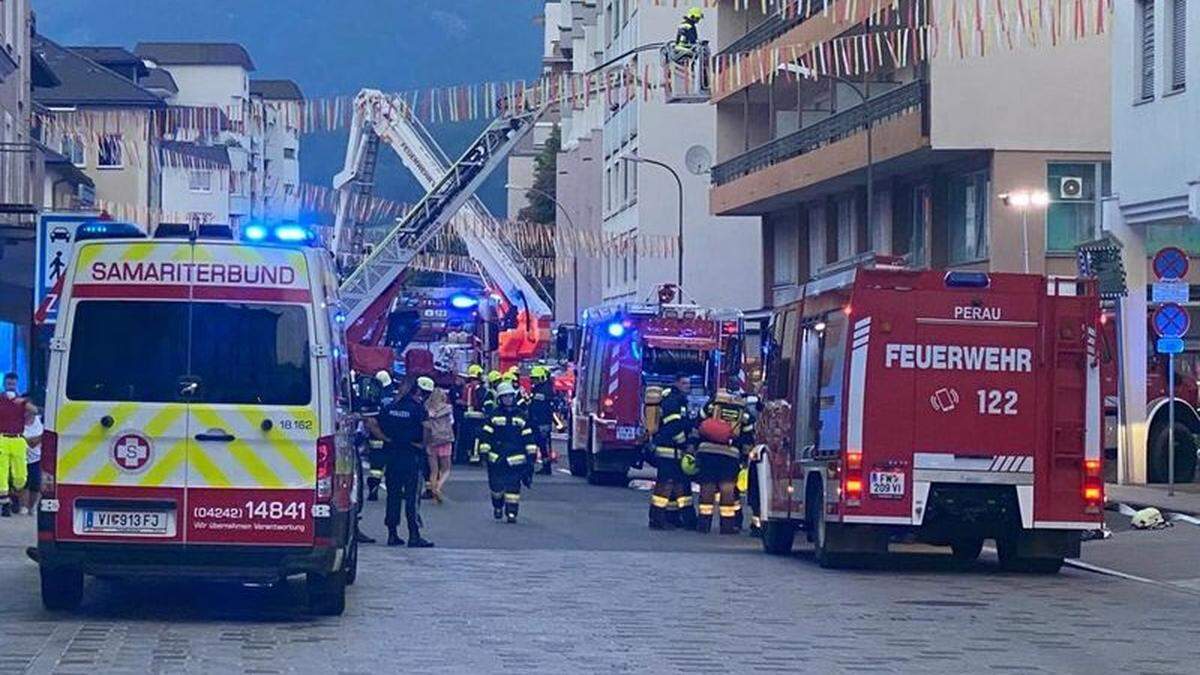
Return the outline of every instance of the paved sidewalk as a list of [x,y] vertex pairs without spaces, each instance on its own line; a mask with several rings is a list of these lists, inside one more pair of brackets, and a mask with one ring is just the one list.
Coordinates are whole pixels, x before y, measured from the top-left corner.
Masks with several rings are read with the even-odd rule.
[[1196,516],[1200,516],[1200,483],[1176,484],[1175,495],[1168,496],[1167,486],[1163,484],[1145,485],[1122,485],[1110,484],[1106,485],[1107,500],[1111,503],[1123,503],[1136,508],[1151,506],[1164,510]]

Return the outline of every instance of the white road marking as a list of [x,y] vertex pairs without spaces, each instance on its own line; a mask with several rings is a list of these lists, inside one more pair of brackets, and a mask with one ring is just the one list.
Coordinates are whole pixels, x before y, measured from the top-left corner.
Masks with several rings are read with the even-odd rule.
[[[1168,589],[1186,592],[1192,594],[1200,595],[1200,591],[1187,586],[1170,582],[1160,581],[1134,575],[1078,560],[1069,558],[1064,560],[1064,564],[1070,567],[1098,574],[1146,584]],[[991,546],[984,546],[982,550],[994,555],[998,555],[996,548]]]

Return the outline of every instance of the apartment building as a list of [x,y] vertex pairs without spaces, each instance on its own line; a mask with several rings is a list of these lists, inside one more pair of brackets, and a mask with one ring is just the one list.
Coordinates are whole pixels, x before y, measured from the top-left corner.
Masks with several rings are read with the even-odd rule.
[[[1109,97],[1109,41],[1106,34],[1049,47],[1001,49],[982,57],[951,54],[845,77],[795,77],[805,69],[783,62],[773,78],[747,78],[715,95],[717,163],[712,170],[711,209],[716,215],[755,215],[763,218],[763,289],[770,304],[790,301],[804,281],[870,254],[903,256],[913,266],[1074,274],[1075,245],[1099,236],[1103,197],[1111,192]],[[717,53],[739,54],[760,48],[812,44],[861,33],[868,27],[843,20],[846,0],[831,0],[829,13],[786,15],[736,9],[734,0],[721,0],[718,11]],[[901,0],[899,16],[909,16],[909,3],[918,2],[928,11],[930,0]],[[1028,196],[1045,191],[1049,204],[1026,204]],[[868,164],[871,168],[871,195],[867,189]]]
[[[709,213],[707,163],[716,151],[713,134],[716,110],[702,102],[671,102],[659,91],[650,96],[596,97],[590,106],[564,114],[564,158],[560,159],[560,194],[574,202],[595,204],[603,236],[612,243],[600,260],[600,302],[640,301],[650,296],[660,284],[680,281],[679,245],[667,254],[638,245],[648,240],[678,241],[681,226],[679,211],[682,196],[682,284],[687,297],[702,304],[725,308],[756,308],[762,305],[760,228],[758,218],[722,217]],[[673,39],[685,8],[625,0],[599,0],[595,2],[561,2],[560,46],[570,40],[573,73],[587,73],[604,64],[610,68],[631,64],[636,72],[659,71],[663,66],[658,46]],[[701,39],[713,39],[714,21],[701,24]]]
[[[176,132],[172,140],[205,145],[224,145],[229,158],[229,190],[228,223],[235,227],[253,218],[261,216],[264,197],[263,167],[264,155],[264,121],[251,104],[250,75],[256,69],[244,46],[233,43],[162,42],[140,42],[133,51],[149,65],[167,71],[177,90],[165,99],[169,106],[216,109],[224,112],[229,121],[219,132],[190,129]],[[192,199],[191,191],[179,193],[163,191],[163,209],[168,212],[186,212],[181,206]]]
[[[1195,258],[1200,250],[1200,143],[1194,132],[1200,112],[1200,46],[1190,29],[1200,29],[1200,2],[1181,0],[1134,0],[1114,4],[1112,39],[1112,87],[1110,104],[1113,124],[1112,170],[1112,197],[1105,202],[1105,227],[1121,241],[1128,286],[1136,290],[1155,280],[1147,261],[1163,246],[1178,246]],[[1121,437],[1120,469],[1122,481],[1144,482],[1147,477],[1145,454],[1124,449],[1146,447],[1147,386],[1146,357],[1149,352],[1146,318],[1148,309],[1147,294],[1132,290],[1121,305],[1124,315],[1121,345],[1127,367],[1123,384],[1128,433]],[[1191,362],[1200,337],[1199,322],[1193,320],[1184,364]],[[1194,259],[1189,276],[1194,300],[1200,276]]]
[[93,185],[84,201],[90,201],[93,194],[96,203],[110,210],[114,216],[134,220],[150,227],[159,212],[161,172],[154,117],[167,106],[158,95],[138,84],[136,75],[131,79],[71,49],[64,47],[41,35],[33,35],[33,51],[52,71],[57,81],[41,86],[34,82],[33,101],[46,113],[46,124],[39,131],[41,143],[61,156],[90,179]]
[[30,164],[34,154],[30,134],[31,89],[30,18],[28,0],[10,0],[0,5],[0,224],[14,224],[27,220],[36,211],[32,186]]
[[263,217],[274,220],[298,220],[300,212],[299,192],[300,176],[300,104],[304,99],[302,91],[294,81],[283,79],[251,79],[249,90],[254,109],[261,112],[263,135],[263,166]]

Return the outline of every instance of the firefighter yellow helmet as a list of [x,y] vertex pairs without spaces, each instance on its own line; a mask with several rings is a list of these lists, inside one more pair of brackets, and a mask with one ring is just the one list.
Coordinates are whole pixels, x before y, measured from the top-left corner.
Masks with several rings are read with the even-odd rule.
[[697,22],[704,18],[703,10],[699,7],[695,7],[688,10],[685,14],[685,19],[690,21]]
[[684,474],[688,476],[693,476],[698,475],[699,469],[695,456],[691,454],[685,454],[680,459],[680,467]]
[[502,374],[497,370],[493,370],[488,373],[487,379],[489,383],[494,384],[500,382],[502,378]]
[[425,376],[421,376],[416,380],[416,384],[419,390],[429,393],[434,391],[436,387],[433,379]]
[[506,372],[502,377],[503,382],[515,382],[519,379],[517,374],[512,372]]
[[546,380],[549,376],[549,369],[543,366],[534,366],[531,370],[531,377],[535,380]]
[[744,493],[749,491],[749,471],[747,467],[742,467],[737,474],[736,482],[736,486],[739,491]]
[[481,377],[484,373],[482,366],[475,364],[470,364],[467,369],[467,375],[472,378]]

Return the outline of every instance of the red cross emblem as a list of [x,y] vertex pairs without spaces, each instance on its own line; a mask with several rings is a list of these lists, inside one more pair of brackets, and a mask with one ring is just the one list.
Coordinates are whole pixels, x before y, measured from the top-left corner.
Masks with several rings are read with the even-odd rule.
[[124,433],[117,438],[112,447],[112,457],[118,468],[128,472],[138,472],[148,464],[151,454],[151,444],[147,439],[136,433]]

